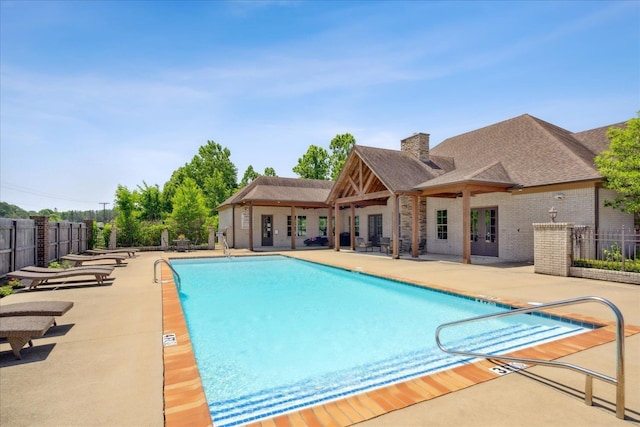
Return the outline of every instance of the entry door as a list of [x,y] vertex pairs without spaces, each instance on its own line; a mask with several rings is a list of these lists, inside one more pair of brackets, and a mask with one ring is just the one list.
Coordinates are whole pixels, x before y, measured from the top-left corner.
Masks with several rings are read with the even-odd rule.
[[370,241],[373,241],[382,237],[382,231],[383,227],[382,214],[377,214],[373,215],[368,215],[368,235]]
[[471,218],[470,222],[471,232],[471,255],[492,256],[498,257],[498,210],[496,206],[491,208],[480,208],[471,210]]
[[273,246],[272,224],[273,220],[273,215],[262,215],[261,219],[262,227],[262,246]]

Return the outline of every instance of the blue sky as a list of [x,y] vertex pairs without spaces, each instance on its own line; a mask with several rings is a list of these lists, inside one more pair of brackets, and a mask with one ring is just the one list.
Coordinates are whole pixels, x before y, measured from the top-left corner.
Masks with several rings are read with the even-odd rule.
[[311,143],[327,148],[334,135],[350,132],[361,145],[399,149],[400,141],[416,132],[430,133],[432,147],[447,138],[526,113],[575,132],[628,120],[640,109],[640,1],[541,1],[447,2],[323,1],[102,1],[0,1],[0,200],[28,209],[101,210],[100,202],[113,202],[118,183],[132,190],[144,183],[163,186],[174,170],[188,162],[209,139],[229,148],[240,179],[249,164],[260,172],[269,165],[281,176],[296,177],[292,170]]

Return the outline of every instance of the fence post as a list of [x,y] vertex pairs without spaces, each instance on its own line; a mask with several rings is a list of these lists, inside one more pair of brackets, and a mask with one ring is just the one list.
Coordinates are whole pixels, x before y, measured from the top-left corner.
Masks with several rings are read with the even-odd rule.
[[622,225],[622,229],[621,233],[622,233],[621,239],[622,243],[622,247],[621,251],[622,259],[621,261],[622,263],[621,267],[622,271],[626,271],[625,268],[625,260],[626,256],[625,251],[625,230],[624,225]]

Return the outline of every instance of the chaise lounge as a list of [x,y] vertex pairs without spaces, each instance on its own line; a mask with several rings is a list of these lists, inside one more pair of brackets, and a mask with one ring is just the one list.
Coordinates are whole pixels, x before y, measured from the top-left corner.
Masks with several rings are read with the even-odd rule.
[[[25,302],[0,305],[0,317],[31,316],[62,316],[73,307],[73,302],[67,301],[32,301],[30,302]],[[53,326],[57,325],[54,317]]]
[[32,338],[42,337],[54,323],[54,318],[51,316],[15,316],[11,317],[0,317],[0,338],[6,338],[10,345],[16,359],[21,359],[20,351],[27,342],[31,348],[33,345]]
[[95,249],[87,250],[86,252],[90,254],[98,255],[103,254],[111,254],[126,253],[130,257],[135,257],[135,253],[139,251],[139,249],[135,248],[118,248],[116,249]]
[[30,280],[31,282],[27,289],[33,289],[42,284],[50,280],[63,279],[71,277],[87,275],[94,276],[98,284],[102,285],[104,279],[110,275],[112,271],[103,267],[96,267],[94,268],[83,268],[79,269],[75,268],[71,268],[60,271],[42,272],[20,270],[8,273],[6,274],[10,278],[14,278],[20,280]]
[[122,262],[128,257],[124,255],[112,254],[86,255],[83,255],[69,254],[61,257],[62,260],[66,260],[70,262],[75,266],[81,266],[85,262],[95,261],[110,260],[114,260],[117,265],[127,265]]
[[70,271],[80,271],[78,272],[89,270],[95,271],[96,270],[103,270],[108,273],[112,273],[115,268],[114,266],[100,265],[81,265],[81,266],[65,268],[40,267],[34,266],[29,266],[21,268],[20,271],[37,272],[42,273],[46,273]]

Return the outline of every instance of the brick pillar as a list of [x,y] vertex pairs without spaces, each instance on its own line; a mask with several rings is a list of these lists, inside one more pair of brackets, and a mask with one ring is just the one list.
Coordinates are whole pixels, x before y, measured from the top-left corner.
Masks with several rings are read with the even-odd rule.
[[39,267],[48,267],[49,231],[48,233],[49,225],[49,216],[31,216],[30,218],[33,220],[36,228],[36,265]]
[[537,273],[568,277],[571,265],[572,239],[573,223],[534,223],[534,272]]

